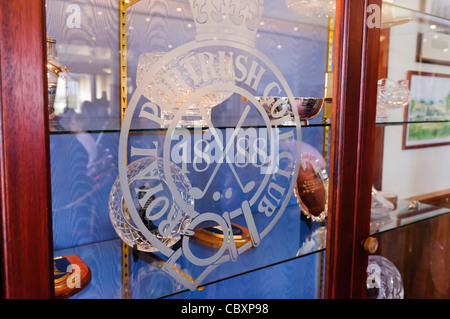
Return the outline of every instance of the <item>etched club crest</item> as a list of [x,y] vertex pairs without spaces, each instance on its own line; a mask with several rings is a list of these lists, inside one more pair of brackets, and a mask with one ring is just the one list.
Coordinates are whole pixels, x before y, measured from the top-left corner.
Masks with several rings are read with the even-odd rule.
[[[294,102],[294,97],[282,74],[268,58],[255,48],[256,33],[263,11],[263,0],[190,0],[196,31],[196,39],[165,53],[149,53],[141,56],[137,74],[138,86],[130,100],[121,130],[119,150],[119,177],[111,192],[110,204],[113,223],[121,238],[130,245],[144,251],[158,251],[167,258],[163,269],[186,287],[193,290],[216,268],[225,263],[238,261],[241,254],[260,245],[282,215],[295,187],[299,166],[301,135],[300,125],[282,128],[283,122],[294,120],[300,124],[297,110],[288,111],[287,104],[277,104],[275,96],[283,96]],[[194,244],[198,229],[207,226],[213,230],[220,229],[220,243],[206,253]],[[130,133],[135,120],[149,128],[164,127],[162,136],[137,145]],[[217,127],[211,114],[214,108],[222,108],[233,104],[233,111],[226,115],[226,127]],[[176,268],[182,259],[193,279],[189,279]],[[234,231],[243,231],[249,240],[239,242]],[[262,105],[273,105],[269,112]],[[119,209],[122,216],[116,216]]]

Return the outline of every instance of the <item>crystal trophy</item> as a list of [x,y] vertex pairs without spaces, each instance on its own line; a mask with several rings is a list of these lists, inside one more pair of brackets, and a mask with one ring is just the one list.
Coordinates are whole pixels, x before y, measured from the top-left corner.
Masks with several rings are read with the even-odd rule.
[[[153,52],[141,54],[139,58],[136,77],[137,86],[142,81],[144,77],[153,66],[159,63],[163,66],[157,75],[155,74],[151,83],[145,90],[143,95],[151,102],[156,103],[161,109],[162,116],[165,120],[163,126],[169,126],[175,114],[182,108],[183,115],[179,124],[181,126],[206,126],[211,116],[211,112],[212,108],[220,104],[232,96],[232,91],[222,90],[214,90],[202,95],[201,97],[190,101],[190,98],[203,88],[212,87],[225,87],[234,84],[234,74],[232,62],[230,58],[216,54],[196,54],[193,52],[186,53],[176,58],[170,60],[165,58],[166,52]],[[207,76],[204,71],[205,65],[214,65],[214,69],[223,70],[223,72],[218,72],[217,76]],[[193,79],[191,74],[198,74],[197,78]],[[169,85],[169,82],[175,83],[175,85]]]
[[367,299],[403,299],[404,295],[404,290],[402,278],[400,273],[393,263],[384,257],[376,255],[370,255],[369,258],[367,272],[368,277],[367,282]]
[[[182,231],[189,223],[189,217],[173,198],[172,194],[168,186],[163,166],[163,159],[155,157],[146,157],[136,160],[127,166],[127,176],[130,189],[133,202],[143,225],[155,237],[169,247],[174,245],[181,237]],[[131,216],[124,200],[119,178],[117,178],[111,189],[109,203],[110,218],[115,229],[120,238],[128,245],[144,252],[154,252],[158,250],[147,239]],[[177,165],[171,163],[170,168],[173,181],[178,191],[186,203],[193,207],[195,201],[188,195],[192,185]],[[160,218],[161,213],[170,209],[170,213]],[[150,176],[160,178],[146,178]]]
[[378,122],[387,121],[389,118],[387,111],[394,109],[401,108],[405,107],[409,102],[410,97],[409,84],[409,80],[395,81],[388,79],[381,79],[378,81],[377,102],[377,112],[376,116]]
[[392,220],[390,215],[394,211],[395,205],[389,200],[383,196],[384,193],[378,191],[372,186],[371,209],[371,223],[370,221],[371,232],[377,231],[383,226],[390,223]]
[[326,18],[334,15],[336,8],[336,0],[286,0],[286,6],[291,10],[297,14],[311,18]]

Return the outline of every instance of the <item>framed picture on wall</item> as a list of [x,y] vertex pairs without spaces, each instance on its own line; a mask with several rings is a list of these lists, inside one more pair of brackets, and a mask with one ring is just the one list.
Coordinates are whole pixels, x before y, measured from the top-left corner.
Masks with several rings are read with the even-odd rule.
[[410,85],[410,103],[405,109],[405,124],[403,130],[403,149],[409,149],[438,146],[446,145],[450,145],[450,75],[420,72],[414,71],[408,71],[408,78]]
[[450,66],[450,35],[440,32],[428,32],[424,33],[419,33],[417,43],[416,62],[423,63],[428,63],[445,65]]

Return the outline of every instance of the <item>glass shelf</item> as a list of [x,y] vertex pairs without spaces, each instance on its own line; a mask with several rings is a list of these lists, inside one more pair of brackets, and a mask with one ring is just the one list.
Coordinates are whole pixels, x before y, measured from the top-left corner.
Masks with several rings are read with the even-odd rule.
[[411,15],[417,14],[421,16],[426,16],[430,18],[436,18],[450,21],[450,10],[448,9],[448,5],[445,1],[437,0],[428,0],[424,6],[419,1],[403,0],[383,0],[383,5],[393,8],[398,8],[398,9],[410,12]]
[[416,120],[414,121],[391,121],[381,122],[377,122],[377,126],[383,126],[398,125],[417,124],[441,124],[450,123],[450,120]]
[[[191,292],[175,282],[173,278],[162,270],[162,262],[155,258],[149,257],[145,260],[140,260],[130,263],[131,270],[130,275],[131,298],[141,299],[146,298],[206,298],[210,293],[224,285],[237,286],[233,281],[251,281],[255,283],[268,281],[278,277],[274,274],[289,273],[288,283],[282,281],[280,285],[306,284],[310,285],[310,290],[297,290],[302,294],[297,297],[310,299],[316,298],[318,293],[312,283],[315,279],[310,272],[325,249],[318,249],[302,256],[284,259],[274,263],[269,263],[257,268],[243,270],[238,273],[224,270],[214,278],[205,281],[199,289]],[[95,274],[87,287],[71,298],[75,299],[121,299],[121,291],[123,283],[120,268],[114,265],[120,265],[120,256],[118,252],[121,248],[121,239],[111,240],[62,250],[54,252],[54,256],[65,256],[76,254],[91,268],[91,272]],[[228,288],[233,294],[229,299],[244,298],[251,298],[252,294],[260,293],[267,297],[271,292],[266,289],[257,289],[252,292],[246,290],[241,292]],[[280,298],[284,292],[277,292],[276,296]],[[259,277],[255,282],[253,277]],[[316,272],[314,275],[319,276]]]
[[[74,131],[67,130],[55,131],[51,131],[50,134],[51,135],[79,134],[84,133],[92,134],[109,133],[118,133],[122,132],[118,129],[100,129],[98,130]],[[167,131],[167,128],[152,128],[146,129],[142,128],[140,129],[130,129],[130,133],[160,132],[162,133]],[[303,125],[302,128],[326,127],[330,127],[332,125],[329,123],[312,123],[307,125]],[[258,126],[242,126],[241,129],[256,128],[264,128],[265,126],[260,125]],[[294,128],[295,125],[288,124],[290,125],[282,125],[278,128]],[[179,127],[181,128],[191,130],[198,129],[201,127],[189,127]],[[217,126],[214,128],[222,130],[226,129],[229,127],[221,126]],[[200,129],[209,129],[205,126]]]
[[[287,208],[281,220],[281,225],[267,235],[267,239],[261,245],[246,252],[242,263],[228,263],[219,267],[202,282],[202,286],[208,286],[222,281],[260,271],[270,272],[272,266],[286,267],[281,264],[304,262],[295,260],[306,259],[305,263],[317,262],[320,253],[324,251],[326,238],[323,225],[305,220],[297,205],[293,204]],[[120,289],[122,285],[120,269],[116,265],[120,265],[120,252],[121,240],[117,239],[113,239],[105,241],[57,250],[54,251],[54,256],[64,256],[76,254],[91,268],[92,273],[96,273],[93,280],[76,298],[120,298]],[[160,254],[157,252],[153,254],[140,253],[138,261],[130,261],[131,275],[132,298],[161,298],[188,291],[161,269],[166,258],[162,258]],[[176,265],[188,276],[193,275],[192,270],[186,265],[184,260],[179,260]],[[208,251],[209,247],[192,241],[192,250]],[[282,240],[286,243],[281,246],[275,244]],[[109,289],[98,290],[103,284]],[[300,266],[297,273],[302,273]]]
[[[420,121],[419,120],[415,121],[388,121],[382,122],[378,121],[376,126],[394,126],[412,124],[443,124],[450,123],[450,120],[424,120]],[[97,130],[75,131],[66,130],[56,131],[51,131],[49,135],[81,134],[80,133],[96,134],[105,133],[120,133],[120,130],[116,129],[107,129],[103,130]],[[151,132],[156,133],[160,132],[162,134],[167,131],[167,128],[153,128],[149,129],[131,129],[129,133],[140,133]],[[313,124],[303,125],[302,128],[327,127],[331,127],[331,123],[311,123]],[[252,128],[262,128],[265,126],[242,126],[243,129]],[[283,125],[279,128],[291,128],[296,127],[293,125]],[[192,131],[195,128],[189,127],[182,127]],[[214,127],[217,129],[225,129],[228,127]],[[203,129],[207,129],[207,127],[203,127]]]
[[372,219],[371,224],[371,235],[374,235],[392,230],[415,223],[444,214],[449,214],[450,210],[449,208],[430,205],[418,202],[416,205],[411,201],[403,199],[399,199],[395,210],[391,212],[382,218]]

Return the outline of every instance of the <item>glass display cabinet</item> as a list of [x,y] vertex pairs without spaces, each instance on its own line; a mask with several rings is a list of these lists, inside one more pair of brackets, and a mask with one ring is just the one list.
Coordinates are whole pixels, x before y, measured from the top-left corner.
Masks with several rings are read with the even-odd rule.
[[2,136],[2,292],[4,298],[132,298],[203,299],[232,298],[449,298],[448,178],[450,90],[448,18],[444,1],[308,1],[84,0],[33,0],[2,3],[1,42]]

